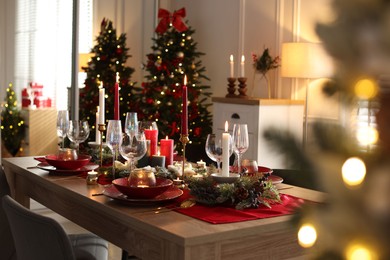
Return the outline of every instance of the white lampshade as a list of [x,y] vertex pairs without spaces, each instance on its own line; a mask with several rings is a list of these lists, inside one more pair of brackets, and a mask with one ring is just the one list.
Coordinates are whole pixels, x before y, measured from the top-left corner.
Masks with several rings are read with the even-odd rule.
[[83,67],[88,67],[88,63],[93,56],[95,54],[91,53],[80,53],[79,56],[79,72],[84,72]]
[[332,75],[332,63],[330,58],[327,54],[323,48],[321,44],[317,43],[297,42],[291,43],[283,43],[282,47],[281,68],[281,75],[282,77],[311,79],[328,77]]

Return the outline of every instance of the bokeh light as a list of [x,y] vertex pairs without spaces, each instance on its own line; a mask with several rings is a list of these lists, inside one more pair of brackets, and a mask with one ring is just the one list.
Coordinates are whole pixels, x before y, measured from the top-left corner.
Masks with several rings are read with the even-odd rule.
[[353,157],[346,160],[342,167],[342,177],[345,184],[351,187],[357,186],[358,185],[362,183],[365,177],[366,173],[366,168],[364,162],[360,159],[356,157]]
[[366,246],[362,244],[357,243],[353,243],[346,247],[346,254],[345,252],[346,258],[348,260],[374,260],[378,259],[375,252]]
[[373,98],[377,95],[378,91],[378,86],[376,82],[374,80],[370,79],[360,79],[356,84],[354,90],[355,90],[355,94],[358,98],[365,99],[369,99]]
[[357,138],[358,142],[362,145],[370,145],[375,144],[378,140],[378,132],[376,128],[369,126],[362,126],[364,127],[360,127],[357,131]]
[[313,246],[317,239],[317,233],[315,228],[313,225],[306,223],[301,226],[298,232],[298,241],[301,246],[305,248],[309,248],[309,247]]

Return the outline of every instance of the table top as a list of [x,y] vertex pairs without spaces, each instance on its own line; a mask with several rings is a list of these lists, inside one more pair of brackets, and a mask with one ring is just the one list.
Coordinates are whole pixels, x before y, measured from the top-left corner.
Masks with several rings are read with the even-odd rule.
[[[183,248],[193,246],[216,243],[223,240],[239,240],[243,237],[251,237],[261,234],[265,234],[286,228],[287,222],[291,216],[284,216],[233,223],[223,224],[212,224],[192,218],[174,211],[170,211],[165,213],[155,214],[156,205],[138,206],[123,205],[105,196],[91,196],[95,193],[101,193],[105,187],[101,185],[87,185],[84,177],[72,176],[51,176],[49,172],[37,168],[27,169],[29,167],[35,166],[38,162],[31,157],[17,157],[13,158],[4,158],[2,161],[9,181],[16,183],[11,185],[11,191],[14,187],[18,193],[17,183],[20,178],[33,185],[19,185],[25,195],[34,199],[73,221],[123,248],[131,250],[130,246],[126,243],[121,241],[121,233],[127,234],[130,230],[142,233],[152,234],[158,238],[167,240]],[[279,184],[278,188],[283,189],[281,192],[315,202],[320,202],[324,200],[324,193],[284,184]],[[94,218],[83,217],[83,214],[93,214]],[[103,227],[107,227],[105,231]]]

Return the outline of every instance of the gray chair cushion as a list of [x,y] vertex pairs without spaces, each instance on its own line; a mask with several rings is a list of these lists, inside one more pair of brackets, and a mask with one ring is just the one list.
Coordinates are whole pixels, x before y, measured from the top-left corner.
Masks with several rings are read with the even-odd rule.
[[59,260],[64,259],[107,259],[108,255],[108,243],[95,235],[90,235],[68,236],[58,222],[53,219],[37,214],[25,208],[7,195],[2,198],[2,203],[9,222],[14,239],[18,260],[37,259],[54,259]]
[[[16,251],[12,235],[8,221],[8,220],[4,211],[2,207],[0,207],[0,258],[3,259],[8,260],[12,260],[16,259]],[[6,195],[10,195],[10,190],[6,178],[4,171],[0,165],[0,198],[1,198]]]

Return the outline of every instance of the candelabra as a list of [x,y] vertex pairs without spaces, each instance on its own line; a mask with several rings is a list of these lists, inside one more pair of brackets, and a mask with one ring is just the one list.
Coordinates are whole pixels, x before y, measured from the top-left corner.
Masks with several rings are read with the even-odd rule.
[[189,139],[188,134],[181,134],[180,141],[182,143],[183,147],[183,152],[182,169],[182,176],[184,179],[184,174],[186,158],[185,154],[186,150],[186,145],[189,141]]
[[237,97],[236,93],[235,95],[236,89],[235,83],[236,79],[236,78],[229,77],[227,78],[228,82],[228,86],[227,91],[228,89],[228,95],[227,93],[226,97]]
[[106,128],[105,124],[98,124],[98,129],[100,133],[100,167],[102,167],[103,163],[103,134],[106,129]]
[[245,77],[239,77],[238,79],[239,85],[239,89],[238,87],[239,94],[238,96],[242,98],[246,98],[247,97],[246,93],[247,91],[246,82],[247,78]]

